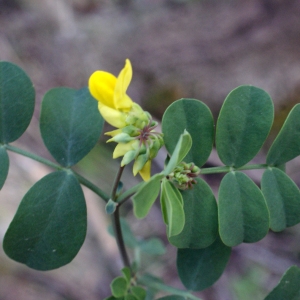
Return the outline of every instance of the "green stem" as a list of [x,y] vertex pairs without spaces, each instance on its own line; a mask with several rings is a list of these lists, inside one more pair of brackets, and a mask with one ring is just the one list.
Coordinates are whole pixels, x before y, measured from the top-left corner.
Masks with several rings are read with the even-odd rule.
[[[19,148],[8,144],[7,145],[6,143],[5,148],[10,151],[24,156],[30,158],[34,160],[50,167],[54,169],[59,170],[67,169],[46,159],[32,153]],[[73,171],[72,171],[77,178],[81,184],[85,186],[91,190],[95,193],[106,202],[108,202],[109,198],[110,197],[99,188],[91,182],[82,176],[77,173]]]
[[140,183],[132,187],[123,193],[118,197],[117,201],[119,204],[120,205],[122,204],[138,191],[140,188],[144,183],[145,182],[140,182]]
[[80,183],[88,188],[96,194],[101,198],[107,203],[108,202],[110,197],[103,191],[94,184],[79,174],[72,170],[73,173],[77,178]]
[[145,277],[145,275],[138,278],[138,283],[158,291],[164,291],[168,293],[173,294],[184,297],[187,299],[196,300],[201,300],[201,298],[199,298],[191,294],[190,292],[182,290],[166,285],[165,284],[158,281],[149,280],[149,278],[147,278],[147,274]]
[[61,170],[64,169],[63,167],[50,161],[32,153],[11,145],[6,144],[5,147],[8,150],[24,156],[32,159],[39,162],[44,164],[57,170]]
[[246,165],[239,168],[236,168],[227,166],[217,167],[205,168],[201,169],[200,175],[201,174],[212,174],[221,173],[225,173],[233,171],[249,170],[256,169],[265,169],[269,166],[266,164],[253,164],[251,165]]

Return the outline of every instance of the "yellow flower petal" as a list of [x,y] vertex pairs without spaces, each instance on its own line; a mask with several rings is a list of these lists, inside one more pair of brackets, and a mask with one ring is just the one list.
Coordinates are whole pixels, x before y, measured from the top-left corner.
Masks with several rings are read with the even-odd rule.
[[150,179],[151,175],[151,160],[149,160],[139,172],[139,173],[144,181],[148,181]]
[[133,102],[132,101],[126,93],[128,87],[131,81],[132,77],[132,68],[129,59],[126,59],[125,65],[123,69],[121,71],[116,81],[116,83],[114,93],[114,107],[121,110],[125,111],[129,111],[132,106]]
[[96,100],[100,102],[104,105],[114,109],[117,109],[114,105],[114,96],[116,84],[117,80],[115,76],[110,73],[102,71],[96,71],[90,76],[88,86],[89,84],[89,89],[91,94]]
[[113,157],[114,159],[119,157],[122,156],[129,151],[137,149],[138,145],[139,145],[139,141],[138,140],[134,140],[127,143],[118,143],[114,150],[113,155]]
[[117,128],[121,128],[126,126],[126,122],[125,122],[127,117],[123,112],[119,111],[104,105],[100,102],[98,104],[98,108],[103,118],[111,125]]

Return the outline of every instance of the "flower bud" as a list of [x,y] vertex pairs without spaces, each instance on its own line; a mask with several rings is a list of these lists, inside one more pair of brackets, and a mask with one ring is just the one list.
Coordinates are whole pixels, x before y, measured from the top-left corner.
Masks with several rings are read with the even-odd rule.
[[177,188],[185,190],[185,189],[192,188],[192,185],[197,183],[198,182],[194,179],[200,174],[200,168],[194,165],[196,164],[192,163],[188,163],[182,162],[177,166],[176,166],[172,173],[168,174],[168,178]]

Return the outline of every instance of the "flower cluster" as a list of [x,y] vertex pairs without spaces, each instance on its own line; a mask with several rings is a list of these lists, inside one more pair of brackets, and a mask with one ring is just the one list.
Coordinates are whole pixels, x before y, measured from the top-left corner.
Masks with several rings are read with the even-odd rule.
[[89,80],[89,89],[91,94],[98,102],[98,107],[101,114],[107,122],[118,129],[105,133],[112,137],[108,142],[114,141],[118,143],[113,153],[113,158],[123,157],[121,162],[121,166],[127,165],[134,160],[133,171],[135,176],[138,172],[146,182],[150,177],[151,162],[163,145],[163,139],[162,134],[154,131],[158,123],[153,121],[151,115],[140,107],[137,103],[133,102],[126,92],[132,78],[132,69],[130,61],[127,59],[124,67],[121,71],[117,78],[110,73],[103,71],[97,71],[92,74]]
[[178,188],[183,190],[187,189],[191,189],[193,185],[197,183],[195,179],[200,173],[200,168],[198,167],[193,163],[188,163],[182,162],[177,166],[176,166],[172,173],[168,175],[168,179]]

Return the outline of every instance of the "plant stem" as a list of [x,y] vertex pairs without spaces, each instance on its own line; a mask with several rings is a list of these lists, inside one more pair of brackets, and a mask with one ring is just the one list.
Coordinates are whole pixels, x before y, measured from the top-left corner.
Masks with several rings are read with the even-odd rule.
[[144,183],[145,182],[140,182],[140,183],[132,187],[123,193],[118,198],[116,202],[120,203],[118,204],[120,205],[122,204],[138,191],[140,188]]
[[103,191],[94,184],[76,172],[72,170],[73,173],[77,178],[80,183],[88,188],[96,194],[101,198],[107,203],[109,200],[109,196]]
[[124,266],[129,268],[131,271],[132,272],[129,259],[128,256],[125,246],[122,232],[120,220],[119,210],[119,206],[117,206],[115,211],[112,216],[112,220],[113,228],[114,231],[117,244],[119,250]]
[[32,153],[19,148],[11,145],[5,144],[7,145],[4,145],[7,150],[11,151],[24,156],[32,159],[39,162],[44,164],[57,170],[61,170],[64,169],[63,167],[50,161]]
[[[50,167],[56,170],[59,170],[68,169],[52,162],[46,159],[32,153],[19,148],[8,144],[7,144],[3,146],[8,150],[15,153],[25,156]],[[91,182],[82,176],[72,170],[73,174],[76,176],[80,183],[90,189],[106,202],[108,202],[109,198],[109,196],[99,188]]]
[[237,168],[226,166],[219,167],[203,168],[201,169],[200,174],[212,174],[221,173],[225,173],[233,171],[249,170],[256,169],[265,169],[269,166],[266,164],[254,164],[250,165],[246,165],[239,168]]
[[114,202],[116,200],[115,197],[116,199],[116,194],[119,183],[125,166],[121,166],[118,171],[118,172],[114,181],[113,188],[111,192],[111,198]]
[[[128,255],[126,249],[123,236],[122,231],[120,220],[120,216],[119,211],[120,207],[121,206],[117,205],[115,211],[112,216],[112,220],[113,228],[114,231],[117,244],[124,266],[129,268],[132,272]],[[118,172],[114,181],[113,187],[111,193],[111,198],[114,202],[116,199],[116,194],[119,183],[124,169],[124,166],[119,168]]]

